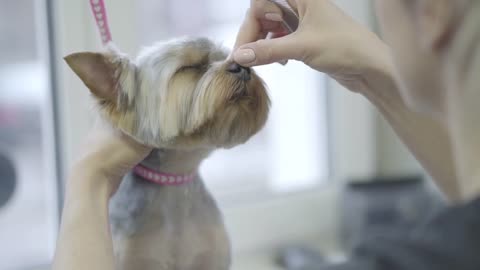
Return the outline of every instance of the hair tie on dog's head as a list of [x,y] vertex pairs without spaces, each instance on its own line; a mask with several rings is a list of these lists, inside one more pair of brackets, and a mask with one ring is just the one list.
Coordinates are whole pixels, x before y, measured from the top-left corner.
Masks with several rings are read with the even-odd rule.
[[90,5],[100,34],[103,45],[104,45],[112,41],[111,33],[109,28],[107,15],[105,5],[103,0],[90,0]]

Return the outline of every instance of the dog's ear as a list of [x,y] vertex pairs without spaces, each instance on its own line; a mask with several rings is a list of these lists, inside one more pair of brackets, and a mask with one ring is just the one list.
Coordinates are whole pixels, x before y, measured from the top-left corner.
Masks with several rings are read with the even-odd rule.
[[106,53],[83,52],[68,55],[64,59],[70,67],[80,78],[90,90],[94,96],[102,100],[114,102],[117,100],[119,88],[118,83],[119,70],[122,66],[121,62],[116,60],[113,55]]

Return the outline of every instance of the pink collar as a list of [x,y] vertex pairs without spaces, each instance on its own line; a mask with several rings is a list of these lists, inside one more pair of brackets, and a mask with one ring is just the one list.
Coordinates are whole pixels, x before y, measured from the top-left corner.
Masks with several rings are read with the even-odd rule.
[[196,170],[194,173],[186,174],[174,174],[159,172],[146,167],[140,164],[136,165],[133,170],[136,175],[141,177],[146,180],[161,185],[165,185],[176,186],[188,183],[194,180],[197,174]]

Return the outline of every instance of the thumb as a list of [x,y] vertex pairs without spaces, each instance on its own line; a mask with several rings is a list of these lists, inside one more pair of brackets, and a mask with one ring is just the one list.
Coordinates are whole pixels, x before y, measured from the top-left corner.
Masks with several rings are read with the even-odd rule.
[[298,48],[298,41],[296,42],[294,37],[295,33],[279,38],[259,40],[255,42],[246,44],[236,49],[233,55],[234,61],[241,65],[250,67],[251,66],[255,66],[269,64],[285,60],[294,59],[299,59],[301,51]]

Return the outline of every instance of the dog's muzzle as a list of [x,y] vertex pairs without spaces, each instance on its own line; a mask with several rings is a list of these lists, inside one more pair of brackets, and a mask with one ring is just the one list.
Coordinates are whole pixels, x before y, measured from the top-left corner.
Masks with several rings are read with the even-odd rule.
[[235,63],[231,63],[227,68],[227,71],[238,77],[240,79],[244,81],[249,81],[251,78],[251,69],[248,67],[244,67],[234,62]]

